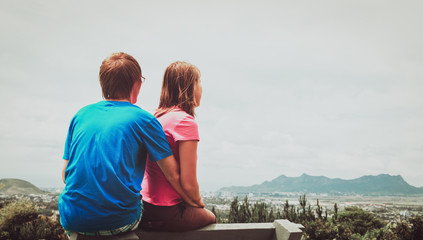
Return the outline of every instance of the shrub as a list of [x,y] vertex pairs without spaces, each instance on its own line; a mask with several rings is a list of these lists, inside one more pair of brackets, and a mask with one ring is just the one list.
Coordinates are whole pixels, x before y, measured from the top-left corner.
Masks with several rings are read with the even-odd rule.
[[41,239],[49,239],[53,240],[60,239],[66,239],[62,228],[59,223],[53,221],[47,217],[39,215],[35,205],[31,202],[27,200],[21,200],[9,204],[0,210],[0,240],[11,239],[20,239],[24,240]]
[[385,226],[384,222],[380,219],[376,217],[370,212],[364,210],[357,207],[347,207],[343,212],[339,214],[338,219],[339,224],[344,226],[345,230],[349,229],[353,235],[354,234],[365,235],[367,231],[375,229],[379,229]]
[[305,223],[304,225],[305,229],[304,236],[305,239],[322,240],[332,239],[336,238],[337,230],[331,222],[323,221],[319,219],[318,220]]
[[392,228],[393,232],[398,236],[398,239],[405,240],[419,240],[423,239],[423,219],[421,216],[417,216],[404,221],[399,222],[393,227]]

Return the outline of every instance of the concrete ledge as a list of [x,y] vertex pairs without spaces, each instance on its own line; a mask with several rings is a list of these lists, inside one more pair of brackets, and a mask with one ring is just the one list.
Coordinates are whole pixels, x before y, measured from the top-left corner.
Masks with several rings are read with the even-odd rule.
[[105,237],[90,237],[78,235],[71,236],[71,240],[93,240],[97,239],[102,240],[165,240],[169,239],[176,240],[227,240],[300,240],[303,232],[304,227],[300,224],[296,224],[286,220],[276,220],[272,223],[254,223],[218,224],[213,224],[203,228],[192,231],[182,232],[153,232],[143,231],[139,229],[133,232],[123,234],[115,236]]
[[277,238],[279,240],[283,239],[284,240],[300,240],[302,236],[304,228],[301,224],[296,224],[291,222],[287,220],[281,219],[283,220],[275,220],[273,224],[275,226],[275,230]]
[[184,232],[156,232],[136,231],[137,235],[144,240],[160,240],[164,239],[181,240],[199,240],[197,239],[206,240],[234,240],[238,239],[253,240],[257,239],[258,240],[276,240],[275,229],[271,223],[251,223],[249,224],[213,224],[206,227],[197,230]]
[[140,239],[135,232],[130,232],[113,236],[89,236],[80,235],[76,233],[72,232],[70,238],[68,239],[73,240],[138,240]]

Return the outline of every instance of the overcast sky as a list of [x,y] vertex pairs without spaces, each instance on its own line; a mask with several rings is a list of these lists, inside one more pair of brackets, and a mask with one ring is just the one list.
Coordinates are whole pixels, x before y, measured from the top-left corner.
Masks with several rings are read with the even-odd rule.
[[143,84],[137,105],[152,113],[158,105],[163,72],[172,61],[181,60],[195,64],[202,72],[203,98],[197,113],[200,135],[198,173],[201,191],[213,191],[225,186],[255,184],[284,175],[294,177],[305,174],[347,179],[384,173],[401,176],[413,186],[423,187],[423,5],[422,1],[363,0],[257,1],[128,1],[0,0],[0,101],[0,178],[22,178],[40,187],[60,187],[63,149],[69,123],[76,111],[85,105],[103,100],[97,76],[102,60],[112,53],[122,51],[133,55],[139,62],[147,81]]

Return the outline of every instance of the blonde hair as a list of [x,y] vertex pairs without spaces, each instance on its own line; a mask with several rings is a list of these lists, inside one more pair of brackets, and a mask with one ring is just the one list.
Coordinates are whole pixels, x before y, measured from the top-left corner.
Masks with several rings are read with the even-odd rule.
[[177,106],[190,115],[195,116],[194,109],[196,105],[194,93],[194,87],[200,79],[200,72],[198,68],[194,65],[186,62],[181,61],[177,61],[169,65],[166,69],[164,74],[162,88],[158,110],[157,117],[171,110]]

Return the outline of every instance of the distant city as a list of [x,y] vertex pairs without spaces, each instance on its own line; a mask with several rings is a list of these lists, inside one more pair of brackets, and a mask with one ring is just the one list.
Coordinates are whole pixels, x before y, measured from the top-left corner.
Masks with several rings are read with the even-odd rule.
[[[251,203],[262,202],[275,211],[281,211],[286,201],[295,206],[299,206],[299,197],[306,194],[308,205],[314,208],[318,201],[330,218],[334,211],[335,202],[341,211],[345,207],[355,206],[371,212],[386,221],[391,222],[423,214],[423,193],[418,192],[422,189],[410,186],[399,176],[382,175],[374,176],[367,176],[349,181],[337,179],[332,180],[325,177],[316,177],[305,175],[295,178],[288,178],[283,175],[269,182],[248,187],[226,187],[214,192],[201,192],[207,209],[213,208],[224,216],[229,212],[231,202],[236,196],[242,201],[246,196]],[[0,179],[0,201],[2,205],[18,199],[28,199],[37,204],[44,214],[54,218],[58,214],[57,207],[58,197],[63,188],[46,188],[40,189],[26,181],[18,179]],[[270,187],[274,190],[282,190],[287,188],[286,184],[290,184],[289,189],[294,186],[304,191],[268,191]],[[365,189],[374,189],[374,192],[370,192]]]

